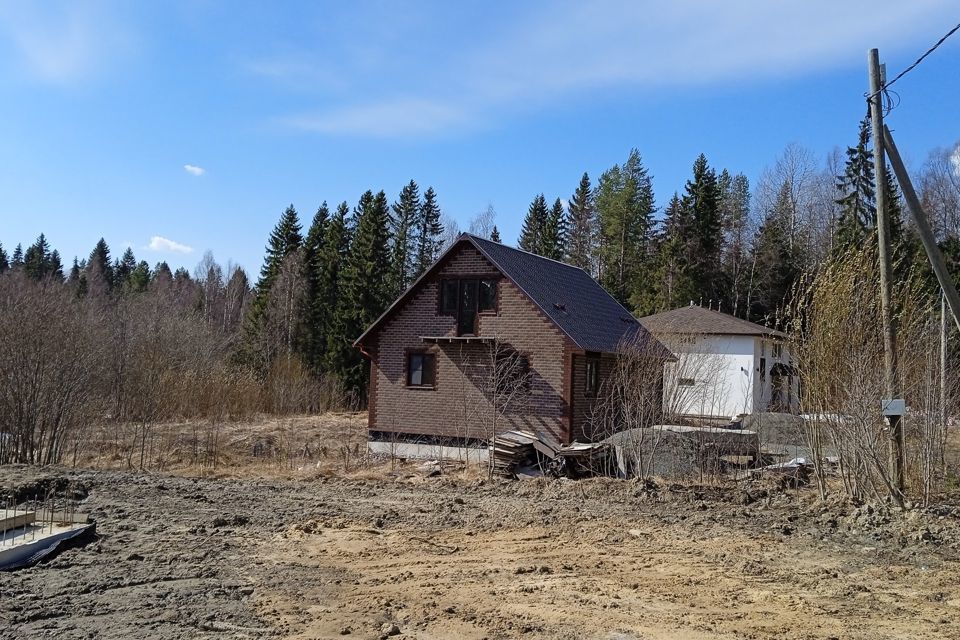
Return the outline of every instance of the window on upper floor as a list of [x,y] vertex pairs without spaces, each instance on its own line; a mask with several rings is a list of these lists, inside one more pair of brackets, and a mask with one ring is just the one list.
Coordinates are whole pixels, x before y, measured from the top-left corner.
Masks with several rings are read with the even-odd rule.
[[495,311],[497,302],[497,279],[488,279],[470,278],[454,279],[442,279],[441,284],[440,315],[458,316],[462,314],[474,314],[478,312]]
[[783,355],[783,343],[774,343],[772,347],[772,357],[775,359],[782,359]]
[[459,281],[455,279],[443,279],[441,285],[440,315],[457,315],[458,303],[458,285]]
[[493,279],[481,279],[479,282],[478,312],[491,311],[495,311],[496,305],[497,281]]

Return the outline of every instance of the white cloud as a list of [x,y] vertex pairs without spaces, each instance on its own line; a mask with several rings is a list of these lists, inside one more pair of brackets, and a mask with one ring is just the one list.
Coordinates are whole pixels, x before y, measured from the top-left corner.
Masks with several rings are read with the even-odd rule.
[[106,11],[103,3],[54,2],[34,5],[27,3],[3,3],[0,7],[0,51],[13,62],[15,71],[43,84],[70,85],[87,79],[108,67],[128,58],[133,44],[132,33],[113,13]]
[[185,164],[183,167],[186,172],[194,176],[201,176],[205,174],[206,170],[200,166],[189,164]]
[[[628,89],[654,95],[679,87],[708,89],[726,83],[742,84],[801,75],[826,69],[865,68],[866,49],[876,45],[894,70],[939,36],[955,9],[955,0],[802,0],[771,2],[732,0],[723,3],[684,0],[662,3],[597,0],[591,3],[569,2],[516,3],[490,32],[459,40],[455,34],[433,37],[451,27],[424,19],[420,25],[407,28],[406,40],[418,42],[418,55],[390,55],[388,42],[380,42],[378,51],[369,51],[379,40],[353,33],[368,46],[355,55],[349,45],[338,50],[335,65],[326,56],[324,76],[348,77],[356,93],[382,95],[384,99],[358,103],[346,97],[313,114],[282,118],[282,123],[300,130],[322,133],[388,137],[477,128],[513,114],[536,111],[559,100],[595,99],[599,92]],[[298,63],[269,61],[255,68],[262,74],[296,78],[304,72]],[[380,22],[389,22],[394,16],[379,16]],[[411,85],[410,77],[426,79]],[[378,61],[371,69],[368,59]]]
[[335,109],[330,111],[284,118],[281,122],[291,127],[305,131],[329,134],[342,134],[381,137],[403,136],[433,132],[463,124],[467,115],[456,106],[435,103],[425,99],[402,98],[382,103]]
[[160,236],[152,236],[147,249],[157,252],[182,253],[188,254],[193,252],[194,248]]

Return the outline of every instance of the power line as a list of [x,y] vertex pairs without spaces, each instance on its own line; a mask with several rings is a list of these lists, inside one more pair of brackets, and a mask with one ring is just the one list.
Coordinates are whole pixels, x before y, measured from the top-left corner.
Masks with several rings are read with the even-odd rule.
[[960,29],[960,22],[942,37],[912,64],[901,72],[890,81],[885,83],[881,88],[874,92],[869,94],[864,94],[869,102],[876,94],[886,90],[896,82],[919,65],[922,61],[944,43],[946,40]]

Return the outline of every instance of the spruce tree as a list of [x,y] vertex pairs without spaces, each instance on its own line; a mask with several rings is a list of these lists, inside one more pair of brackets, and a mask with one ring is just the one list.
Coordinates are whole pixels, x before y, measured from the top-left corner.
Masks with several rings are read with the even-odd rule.
[[569,214],[570,224],[568,240],[567,258],[570,263],[592,273],[593,269],[595,245],[595,215],[594,196],[589,176],[585,171],[579,183],[569,202]]
[[72,265],[69,273],[68,280],[71,282],[76,282],[79,280],[81,273],[81,266],[77,258],[78,257],[74,257]]
[[398,201],[393,204],[392,230],[393,240],[392,255],[391,282],[392,294],[396,296],[406,289],[412,281],[414,272],[416,268],[417,255],[414,251],[414,237],[417,231],[419,219],[423,212],[423,208],[417,183],[411,180],[401,191]]
[[54,278],[59,282],[64,282],[64,275],[62,261],[58,250],[53,250],[49,255],[46,267],[46,273]]
[[649,278],[643,277],[650,269],[653,252],[653,216],[655,209],[652,179],[643,165],[639,153],[633,149],[624,165],[615,165],[601,175],[597,188],[596,205],[599,233],[598,271],[601,284],[619,301],[636,309],[645,309],[649,304]]
[[341,316],[341,276],[344,264],[348,256],[351,242],[351,230],[348,224],[350,210],[347,202],[341,202],[327,225],[322,247],[318,257],[317,288],[317,303],[323,307],[317,315],[322,318],[322,343],[317,345],[318,350],[322,350],[322,366],[324,370],[336,372],[342,363],[344,345],[348,345],[352,342],[347,333],[347,319]]
[[543,256],[556,260],[562,260],[565,254],[568,224],[566,217],[566,210],[561,199],[557,198],[549,211],[544,229],[541,251]]
[[835,236],[835,249],[841,252],[851,247],[859,247],[865,241],[868,229],[876,225],[876,185],[872,154],[869,144],[871,130],[869,117],[866,117],[861,121],[857,145],[847,148],[844,174],[837,177],[836,186],[840,196],[836,201],[840,208],[840,215]]
[[87,292],[86,288],[85,263],[80,262],[77,257],[74,257],[67,279],[67,283],[71,291],[78,297],[84,296]]
[[749,242],[748,231],[750,204],[750,190],[748,178],[742,174],[732,176],[724,169],[719,180],[721,191],[721,217],[723,221],[724,237],[722,263],[724,278],[727,284],[727,292],[724,297],[729,304],[729,310],[732,314],[744,317],[747,311],[743,305],[745,292],[749,279]]
[[300,312],[303,324],[300,334],[304,342],[299,346],[304,362],[316,373],[320,373],[325,349],[324,333],[326,311],[330,301],[322,299],[320,285],[323,267],[322,260],[325,240],[329,223],[329,209],[325,200],[319,207],[313,218],[304,241],[303,274],[306,285],[306,290],[302,302],[303,307]]
[[688,204],[675,192],[664,212],[663,228],[659,239],[657,251],[656,288],[651,311],[664,311],[688,304],[699,299],[699,294],[692,272],[693,263],[696,249],[692,212]]
[[801,270],[795,249],[790,241],[790,223],[793,214],[790,181],[784,181],[779,190],[778,196],[772,209],[766,212],[762,223],[755,236],[752,259],[755,278],[750,297],[749,319],[759,322],[768,322],[784,304]]
[[145,260],[141,260],[132,271],[128,279],[128,286],[130,290],[135,293],[141,293],[147,290],[151,279],[151,271],[149,265]]
[[10,266],[8,256],[1,243],[0,244],[0,274],[8,270]]
[[130,277],[137,266],[137,262],[131,247],[127,247],[118,263],[116,263],[115,270],[116,286],[119,288],[124,288],[128,286]]
[[364,398],[368,379],[368,369],[351,344],[387,307],[392,300],[390,283],[387,277],[391,265],[389,224],[390,220],[389,207],[385,193],[381,191],[375,196],[369,191],[362,196],[356,212],[357,223],[349,253],[342,272],[338,315],[346,340],[335,347],[334,362],[336,370],[347,389],[358,392]]
[[99,295],[110,291],[113,286],[114,280],[113,268],[110,258],[110,250],[104,239],[100,238],[91,253],[86,265],[87,287],[90,292]]
[[158,282],[164,284],[169,284],[173,278],[173,274],[167,262],[165,261],[160,261],[155,266],[153,270],[153,274],[151,279],[151,283]]
[[442,244],[444,229],[441,219],[442,214],[436,198],[436,194],[432,187],[428,187],[423,196],[423,200],[417,221],[415,241],[416,254],[414,270],[411,275],[412,279],[416,279],[430,267],[437,258]]
[[50,245],[42,232],[34,244],[28,247],[23,257],[24,267],[24,273],[31,278],[37,280],[41,280],[48,274],[50,267]]
[[269,237],[264,261],[259,278],[251,311],[254,321],[258,321],[265,310],[268,302],[270,289],[282,266],[284,259],[289,255],[300,248],[303,241],[298,215],[292,203],[284,211]]
[[494,225],[490,236],[490,240],[497,243],[501,243],[501,236],[499,231],[496,225]]
[[700,154],[693,165],[693,177],[686,183],[684,201],[691,213],[696,246],[692,271],[693,278],[704,302],[720,300],[724,287],[721,263],[722,234],[721,203],[721,192],[715,171],[710,167],[704,154]]
[[14,249],[11,257],[10,266],[12,268],[22,267],[24,262],[22,246],[18,243]]
[[13,255],[10,256],[10,268],[15,269],[23,266],[23,247],[18,243],[13,249]]
[[545,244],[549,212],[544,195],[541,193],[536,196],[528,207],[528,211],[523,223],[519,240],[518,247],[523,250],[543,256],[546,252]]

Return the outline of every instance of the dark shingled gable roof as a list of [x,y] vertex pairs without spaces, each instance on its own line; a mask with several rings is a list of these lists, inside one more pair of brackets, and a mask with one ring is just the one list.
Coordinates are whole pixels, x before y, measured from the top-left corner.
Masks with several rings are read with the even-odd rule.
[[[672,359],[672,354],[649,334],[633,315],[612,297],[583,269],[472,235],[463,233],[448,251],[453,251],[461,242],[468,242],[478,250],[506,277],[510,280],[564,333],[584,351],[615,352],[622,341],[645,337],[650,340],[660,357]],[[415,283],[406,293],[357,340],[358,345],[419,283]]]
[[720,312],[692,305],[640,318],[639,322],[655,335],[676,334],[725,335],[740,335],[786,337],[785,333]]

